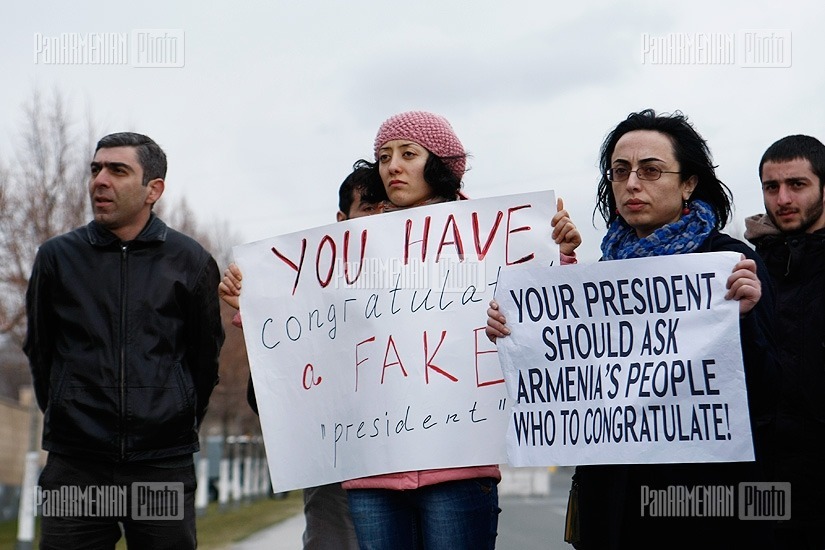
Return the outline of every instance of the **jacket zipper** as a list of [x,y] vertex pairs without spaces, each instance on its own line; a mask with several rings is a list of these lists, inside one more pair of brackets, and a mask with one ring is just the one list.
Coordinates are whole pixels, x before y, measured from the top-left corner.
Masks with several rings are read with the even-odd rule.
[[120,320],[120,407],[119,413],[120,417],[120,457],[121,461],[125,460],[126,418],[126,405],[125,401],[126,377],[126,348],[125,344],[126,340],[126,290],[127,258],[128,246],[125,244],[121,244],[121,281]]
[[786,243],[788,247],[788,257],[785,274],[784,275],[786,278],[789,274],[791,269],[791,260],[793,252],[793,250],[790,242],[789,242],[787,243]]

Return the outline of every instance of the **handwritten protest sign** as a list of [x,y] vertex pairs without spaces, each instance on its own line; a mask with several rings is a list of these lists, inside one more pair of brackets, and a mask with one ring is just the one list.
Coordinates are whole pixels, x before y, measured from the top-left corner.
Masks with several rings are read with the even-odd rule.
[[558,262],[558,247],[552,242],[550,221],[555,212],[554,193],[544,192],[433,205],[357,219],[235,247],[234,256],[244,276],[241,303],[245,336],[274,490],[288,490],[388,472],[499,463],[506,460],[505,434],[509,407],[495,347],[485,338],[486,309],[493,294],[500,266],[531,265],[548,266]]
[[508,427],[507,442],[510,463],[517,466],[738,461],[754,460],[741,352],[737,301],[724,300],[726,281],[739,257],[739,253],[719,252],[603,262],[594,265],[502,270],[496,296],[512,334],[499,340],[498,347],[509,396],[514,402]]

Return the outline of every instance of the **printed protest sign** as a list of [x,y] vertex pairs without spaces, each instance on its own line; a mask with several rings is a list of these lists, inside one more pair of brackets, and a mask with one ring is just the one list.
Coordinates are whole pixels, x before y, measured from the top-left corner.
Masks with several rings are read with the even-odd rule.
[[486,312],[501,266],[531,265],[549,266],[558,262],[558,247],[552,242],[550,221],[556,210],[554,193],[545,192],[439,204],[366,217],[235,247],[233,255],[243,274],[241,305],[245,336],[274,489],[281,491],[389,472],[499,463],[506,460],[505,436],[509,405],[495,348],[485,337]]
[[603,262],[595,264],[501,271],[496,298],[513,334],[497,341],[509,396],[514,402],[508,427],[507,444],[510,464],[518,466],[738,461],[754,460],[740,342],[738,303],[724,299],[726,281],[740,256],[737,252],[719,252]]

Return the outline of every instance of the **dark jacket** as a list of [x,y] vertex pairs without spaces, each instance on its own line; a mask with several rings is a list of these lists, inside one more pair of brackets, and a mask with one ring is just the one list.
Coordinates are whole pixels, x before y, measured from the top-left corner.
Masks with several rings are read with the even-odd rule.
[[747,218],[745,236],[756,246],[756,250],[763,259],[773,282],[776,297],[777,335],[776,341],[779,361],[782,366],[781,379],[780,408],[783,412],[812,420],[825,428],[825,331],[825,229],[808,234],[782,235],[763,214]]
[[808,233],[783,235],[765,214],[747,217],[745,237],[753,243],[766,264],[774,285],[776,300],[777,334],[776,338],[781,377],[776,430],[775,476],[777,480],[791,483],[791,519],[777,523],[777,538],[787,542],[788,547],[825,548],[825,495],[825,474],[822,469],[825,459],[825,329],[825,229]]
[[144,229],[133,241],[125,242],[95,222],[44,242],[37,253],[27,293],[28,334],[23,348],[29,359],[37,401],[44,413],[43,448],[51,452],[111,461],[135,461],[179,456],[198,451],[198,429],[211,393],[218,380],[218,355],[224,338],[217,294],[219,272],[213,257],[194,240],[173,230],[153,214]]
[[651,464],[578,466],[574,477],[579,493],[581,543],[575,548],[605,550],[609,549],[680,548],[724,549],[735,548],[772,548],[772,540],[768,522],[740,520],[736,517],[717,518],[699,517],[641,517],[641,486],[663,490],[670,486],[729,486],[736,492],[738,482],[766,480],[770,477],[770,458],[775,410],[775,389],[778,377],[773,338],[773,298],[771,286],[765,266],[754,251],[744,243],[714,230],[696,252],[729,251],[740,252],[755,260],[762,289],[760,301],[740,322],[740,333],[752,430],[757,461],[732,463]]

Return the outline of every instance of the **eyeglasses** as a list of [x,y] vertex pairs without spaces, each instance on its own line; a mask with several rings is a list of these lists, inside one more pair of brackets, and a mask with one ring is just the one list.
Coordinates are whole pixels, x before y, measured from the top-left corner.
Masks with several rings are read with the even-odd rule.
[[662,170],[655,166],[644,166],[634,170],[630,170],[624,167],[620,167],[609,169],[604,173],[608,181],[615,182],[623,182],[627,180],[632,172],[636,173],[638,179],[646,181],[654,181],[659,179],[663,173],[668,173],[679,174],[682,172],[676,171],[670,171]]

